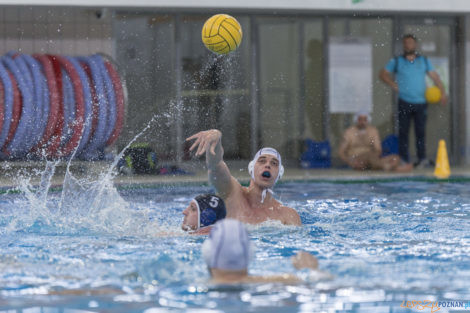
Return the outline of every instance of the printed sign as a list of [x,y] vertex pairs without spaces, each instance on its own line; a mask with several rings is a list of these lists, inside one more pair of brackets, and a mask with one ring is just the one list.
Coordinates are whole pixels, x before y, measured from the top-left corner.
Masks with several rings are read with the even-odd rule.
[[331,39],[329,46],[329,109],[331,113],[355,113],[359,111],[363,111],[372,112],[372,45],[370,39],[364,38],[337,37]]

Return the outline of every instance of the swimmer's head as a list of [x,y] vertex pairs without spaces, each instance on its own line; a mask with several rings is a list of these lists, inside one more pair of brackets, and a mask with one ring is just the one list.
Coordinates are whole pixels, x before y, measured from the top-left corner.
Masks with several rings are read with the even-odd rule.
[[369,112],[365,110],[361,110],[363,111],[358,111],[354,116],[354,122],[359,129],[362,129],[366,127],[368,123],[370,123],[372,119],[371,120],[371,116]]
[[284,172],[284,168],[282,164],[281,156],[277,150],[273,148],[267,147],[259,150],[255,155],[255,156],[248,166],[248,170],[254,182],[256,180],[263,182],[271,186],[275,184],[282,176]]
[[250,260],[253,254],[253,247],[250,241],[248,233],[243,224],[237,220],[228,218],[220,221],[215,224],[212,229],[209,236],[203,244],[202,249],[202,254],[207,265],[210,270],[215,269],[227,272],[234,272],[247,271]]
[[211,225],[222,219],[226,217],[226,208],[223,199],[215,195],[211,194],[204,194],[196,197],[191,201],[187,208],[183,211],[184,219],[182,225],[182,229],[186,231],[192,231],[200,229]]

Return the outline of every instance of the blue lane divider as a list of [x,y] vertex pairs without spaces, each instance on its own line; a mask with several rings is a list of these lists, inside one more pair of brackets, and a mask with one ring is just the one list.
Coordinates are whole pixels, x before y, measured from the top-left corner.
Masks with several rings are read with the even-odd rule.
[[[17,157],[21,157],[25,150],[29,150],[28,147],[32,147],[38,140],[37,134],[40,123],[40,119],[42,108],[40,109],[41,103],[37,103],[37,105],[33,105],[32,108],[33,113],[31,117],[30,126],[30,133],[23,138],[23,142],[21,154]],[[33,80],[32,74],[25,61],[20,55],[10,51],[9,55],[13,60],[19,69],[22,76],[23,80],[27,85],[23,88],[27,88],[31,96],[31,103],[36,103],[35,94],[35,86]],[[25,103],[25,99],[23,99],[23,103]]]
[[33,145],[35,146],[43,136],[46,126],[49,113],[49,101],[45,102],[44,95],[44,85],[45,81],[43,76],[40,70],[41,68],[38,62],[33,58],[31,56],[22,54],[17,58],[23,59],[28,67],[33,81],[34,93],[34,105],[33,105],[36,109],[36,131]]
[[4,122],[1,130],[0,137],[0,149],[3,149],[3,146],[7,138],[11,123],[13,111],[13,87],[8,73],[2,62],[0,62],[0,78],[3,84],[4,90]]
[[34,118],[34,113],[33,106],[27,104],[32,102],[32,96],[20,70],[16,64],[16,62],[8,56],[2,57],[2,61],[7,68],[8,68],[15,78],[18,84],[19,89],[22,95],[22,111],[20,120],[18,126],[11,142],[9,143],[7,148],[13,158],[21,157],[25,155],[25,151],[27,152],[27,148],[32,141],[27,134],[31,129]]
[[92,138],[89,143],[85,148],[81,156],[86,159],[92,159],[97,158],[100,151],[104,148],[106,141],[107,108],[108,104],[99,67],[96,63],[94,59],[90,57],[84,57],[79,59],[88,65],[90,69],[96,96],[98,104],[98,122]]
[[[49,74],[50,70],[47,65],[36,59],[46,57],[52,60],[53,56],[38,55],[32,56],[15,52],[10,52],[0,58],[0,82],[3,86],[4,92],[4,120],[0,132],[0,159],[49,158],[59,157],[66,158],[72,156],[73,152],[82,159],[90,160],[99,158],[103,156],[104,149],[115,141],[115,127],[122,129],[123,114],[118,111],[118,97],[121,109],[126,97],[117,91],[115,81],[120,81],[119,74],[110,75],[107,66],[114,72],[114,67],[99,54],[87,57],[64,57],[77,73],[72,76],[63,68],[53,76]],[[66,150],[63,154],[48,153],[47,147],[54,149],[54,142],[53,137],[49,138],[53,129],[62,130],[59,149]],[[62,99],[62,109],[51,111],[51,99]],[[16,88],[21,99],[21,112],[17,117],[15,106]],[[81,133],[77,132],[77,124],[82,122],[78,120],[77,109],[84,115],[83,126]],[[60,80],[62,88],[55,91],[52,81]],[[48,130],[47,139],[41,143],[41,149],[37,149],[39,143],[46,134],[46,126]],[[78,141],[75,150],[67,148]],[[83,109],[81,105],[81,93],[83,93]],[[59,115],[52,118],[49,114]],[[120,116],[118,123],[118,112]]]
[[[51,113],[50,95],[47,81],[44,75],[43,74],[42,81],[42,88],[43,98],[44,108],[43,113],[44,125],[44,129],[43,136],[47,129],[48,122],[50,113]],[[39,61],[38,64],[39,65],[41,69],[42,67]],[[33,58],[33,59],[37,61],[37,60]],[[39,139],[42,140],[42,138]]]
[[105,89],[108,104],[107,108],[108,108],[107,116],[108,116],[106,125],[105,143],[110,138],[115,126],[117,115],[116,109],[117,105],[116,100],[113,84],[111,79],[105,66],[103,58],[99,55],[93,55],[92,58],[94,58],[99,67],[100,72],[102,77]]

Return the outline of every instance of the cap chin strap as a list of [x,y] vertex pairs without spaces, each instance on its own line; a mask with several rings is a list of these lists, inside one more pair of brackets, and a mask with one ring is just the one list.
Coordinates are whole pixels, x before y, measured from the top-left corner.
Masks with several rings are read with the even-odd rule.
[[267,192],[271,193],[272,196],[274,193],[272,189],[268,188],[265,189],[264,188],[261,194],[261,203],[264,203],[264,201],[267,195]]
[[198,201],[197,202],[194,198],[191,202],[193,202],[197,207],[198,212],[197,225],[197,229],[195,230],[199,230],[200,228],[200,212],[201,212]]

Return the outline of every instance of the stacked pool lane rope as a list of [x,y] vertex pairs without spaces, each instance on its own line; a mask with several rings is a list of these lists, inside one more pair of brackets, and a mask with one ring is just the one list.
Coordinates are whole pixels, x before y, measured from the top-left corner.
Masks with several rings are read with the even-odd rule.
[[109,58],[99,54],[89,56],[75,57],[56,55],[28,55],[11,52],[0,58],[0,159],[68,158],[72,156],[87,160],[92,160],[101,158],[105,148],[115,143],[123,127],[125,111],[125,87],[114,63]]

